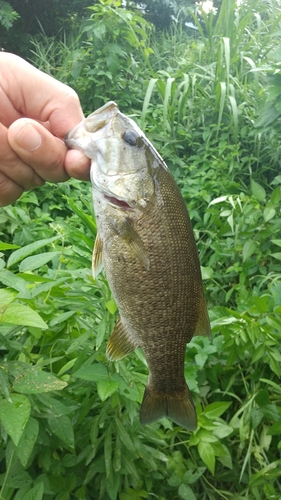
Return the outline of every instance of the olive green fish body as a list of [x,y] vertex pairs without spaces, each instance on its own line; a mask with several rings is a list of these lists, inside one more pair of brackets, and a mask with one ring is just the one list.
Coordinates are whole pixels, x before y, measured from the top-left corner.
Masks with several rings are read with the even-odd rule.
[[[186,206],[174,179],[162,159],[135,124],[113,107],[113,103],[109,103],[102,110],[108,106],[111,113],[108,122],[113,120],[112,115],[116,110],[117,116],[111,129],[105,133],[108,144],[104,144],[100,128],[98,132],[102,138],[96,141],[94,158],[96,167],[92,174],[94,206],[99,235],[95,245],[93,263],[96,275],[103,263],[108,281],[119,310],[119,317],[107,348],[107,354],[110,360],[120,359],[138,347],[142,348],[149,367],[149,378],[142,403],[140,419],[142,423],[149,423],[163,416],[169,416],[178,424],[189,429],[196,429],[196,414],[184,375],[184,362],[186,345],[195,334],[209,335],[210,329],[203,291],[199,261],[192,229]],[[124,135],[127,130],[135,132],[135,141]],[[114,172],[114,161],[119,165]],[[99,165],[96,157],[102,155]],[[130,143],[124,142],[123,138],[130,139]]]
[[[155,173],[156,181],[156,190],[154,199],[144,211],[141,217],[135,219],[128,214],[127,220],[143,242],[150,264],[149,269],[145,268],[140,259],[130,252],[126,242],[114,229],[103,230],[102,222],[99,233],[104,242],[103,249],[105,272],[120,313],[121,320],[125,326],[134,347],[141,347],[144,352],[150,372],[148,385],[141,412],[141,422],[148,423],[164,415],[172,417],[178,424],[192,429],[196,428],[196,416],[184,376],[184,361],[186,346],[196,331],[200,332],[201,323],[206,321],[206,310],[202,287],[199,262],[191,225],[185,205],[174,180],[168,171],[158,168]],[[122,347],[113,339],[109,340],[108,352],[109,358],[116,359],[122,357]],[[150,402],[154,393],[155,405]],[[174,405],[178,410],[175,415]]]

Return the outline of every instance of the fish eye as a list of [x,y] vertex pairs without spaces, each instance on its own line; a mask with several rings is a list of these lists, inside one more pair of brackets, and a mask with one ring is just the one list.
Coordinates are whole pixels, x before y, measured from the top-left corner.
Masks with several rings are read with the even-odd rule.
[[124,141],[128,144],[132,146],[136,146],[137,144],[137,140],[139,136],[138,133],[133,130],[128,130],[124,133],[123,137]]

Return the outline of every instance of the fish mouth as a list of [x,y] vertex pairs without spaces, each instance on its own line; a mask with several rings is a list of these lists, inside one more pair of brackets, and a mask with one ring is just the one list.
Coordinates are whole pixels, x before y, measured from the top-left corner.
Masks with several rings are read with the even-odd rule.
[[104,193],[104,198],[112,205],[115,207],[117,207],[124,211],[131,210],[132,210],[132,208],[125,200],[119,199],[113,196],[105,195]]

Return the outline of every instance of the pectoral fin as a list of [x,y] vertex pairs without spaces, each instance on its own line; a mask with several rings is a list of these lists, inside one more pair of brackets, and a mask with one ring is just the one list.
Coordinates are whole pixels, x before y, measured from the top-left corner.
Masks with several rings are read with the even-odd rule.
[[147,270],[150,268],[150,261],[146,250],[143,242],[128,220],[123,223],[119,234],[128,246],[130,250],[130,252],[136,256]]
[[101,271],[103,266],[103,244],[101,239],[98,234],[97,234],[94,247],[92,261],[92,273],[94,278],[96,278]]
[[138,346],[132,339],[129,333],[126,328],[123,324],[120,316],[119,315],[112,334],[108,342],[106,353],[109,360],[113,361],[121,359],[135,350]]

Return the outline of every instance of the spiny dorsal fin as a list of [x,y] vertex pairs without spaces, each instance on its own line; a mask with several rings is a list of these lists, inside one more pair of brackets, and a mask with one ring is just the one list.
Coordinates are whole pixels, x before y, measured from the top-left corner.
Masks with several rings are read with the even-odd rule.
[[134,342],[126,328],[123,324],[120,315],[119,315],[112,334],[108,342],[106,353],[109,360],[113,361],[121,359],[135,350],[139,346]]
[[136,256],[147,270],[150,268],[150,261],[145,248],[143,242],[128,220],[126,220],[123,224],[119,234],[125,243],[129,246],[130,252]]
[[92,273],[94,278],[96,278],[101,271],[103,266],[103,244],[99,234],[97,234],[94,247],[92,261]]

